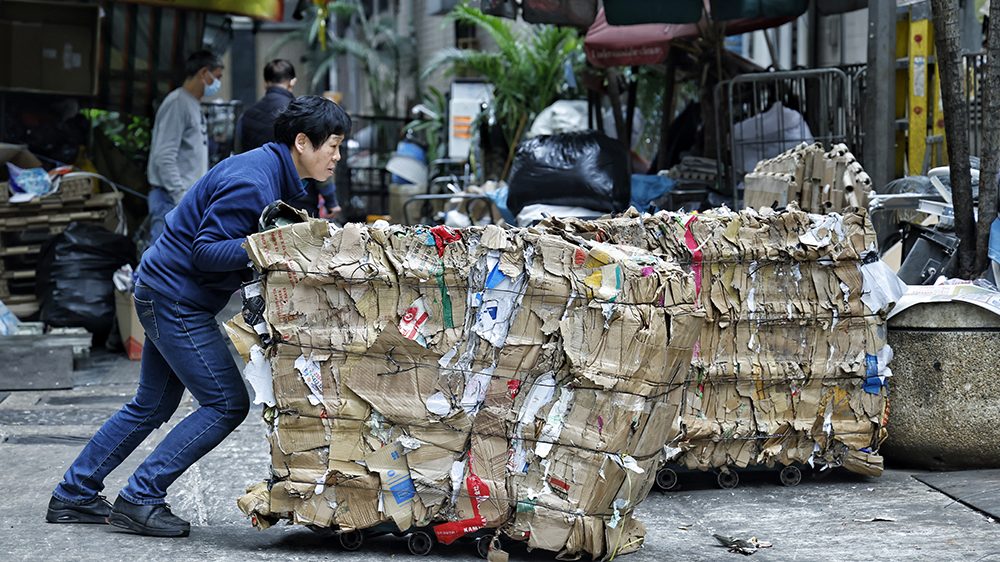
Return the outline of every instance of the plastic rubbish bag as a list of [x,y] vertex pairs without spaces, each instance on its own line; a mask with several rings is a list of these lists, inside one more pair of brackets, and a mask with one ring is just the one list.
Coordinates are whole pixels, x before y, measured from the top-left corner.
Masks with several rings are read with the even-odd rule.
[[641,175],[633,174],[631,177],[631,198],[630,205],[641,212],[647,211],[649,207],[654,201],[668,194],[676,186],[676,181],[668,177],[660,175]]
[[526,205],[539,204],[582,207],[602,212],[622,212],[628,208],[631,192],[628,166],[630,154],[621,143],[596,131],[585,131],[530,138],[518,145],[510,176],[507,206],[515,217]]
[[42,168],[35,168],[23,169],[7,161],[7,166],[10,178],[9,188],[11,192],[10,202],[15,203],[29,200],[47,194],[53,190],[53,183],[48,173]]
[[0,303],[0,335],[17,335],[19,320],[1,300]]
[[74,223],[48,241],[42,249],[36,275],[36,295],[40,302],[40,320],[53,327],[82,327],[92,333],[94,345],[103,345],[113,326],[115,315],[115,286],[112,279],[116,271],[125,264],[136,265],[136,246],[128,237],[111,232],[99,225]]

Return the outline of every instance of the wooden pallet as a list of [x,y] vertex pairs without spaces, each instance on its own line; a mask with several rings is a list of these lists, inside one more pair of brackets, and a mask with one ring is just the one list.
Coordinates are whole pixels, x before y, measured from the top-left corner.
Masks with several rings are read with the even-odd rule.
[[[17,270],[3,271],[0,275],[0,300],[5,300],[12,295],[12,285],[16,282],[32,284],[36,277],[36,272],[33,268],[29,270]],[[34,287],[32,286],[31,295],[34,291]]]
[[105,221],[113,214],[112,210],[83,211],[45,215],[18,217],[11,217],[0,219],[0,231],[14,231],[45,228],[52,228],[58,226],[67,226],[73,222],[90,222],[97,223]]
[[35,265],[40,257],[44,241],[61,232],[74,222],[98,224],[111,228],[116,221],[117,215],[116,210],[122,198],[122,193],[104,193],[92,195],[87,191],[93,186],[88,179],[65,182],[58,194],[15,204],[0,201],[0,298],[18,317],[25,318],[37,312],[40,304],[35,299]]
[[0,182],[0,203],[4,206],[10,205],[13,206],[34,203],[48,204],[54,202],[58,202],[84,200],[94,193],[94,180],[90,178],[85,177],[81,178],[61,179],[56,193],[35,198],[28,202],[17,204],[9,204],[9,181]]
[[120,191],[113,193],[103,193],[91,196],[81,196],[77,198],[64,200],[60,199],[48,200],[43,198],[16,204],[0,204],[0,223],[13,219],[32,217],[44,215],[55,215],[104,209],[115,207],[122,198]]

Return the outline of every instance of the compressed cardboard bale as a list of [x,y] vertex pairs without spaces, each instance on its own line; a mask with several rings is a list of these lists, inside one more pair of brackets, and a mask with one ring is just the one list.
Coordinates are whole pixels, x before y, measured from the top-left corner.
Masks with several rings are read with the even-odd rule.
[[773,158],[759,162],[751,173],[745,175],[744,200],[746,207],[757,209],[771,206],[776,202],[780,208],[793,201],[804,211],[816,213],[843,213],[847,207],[867,207],[869,193],[872,189],[871,179],[864,171],[854,156],[844,144],[836,144],[828,151],[824,151],[820,143],[809,145],[804,143]]
[[[642,244],[656,255],[684,266],[694,275],[698,306],[706,315],[689,372],[675,382],[681,397],[678,424],[670,429],[665,458],[693,469],[805,463],[826,467],[841,466],[867,474],[881,474],[881,458],[876,453],[886,434],[888,360],[892,356],[886,342],[885,316],[905,286],[877,260],[874,230],[862,208],[850,208],[842,215],[805,214],[793,202],[782,211],[748,209],[739,213],[722,209],[696,215],[661,213],[655,216],[632,214],[594,221],[544,221],[537,229],[566,232],[582,238]],[[804,178],[820,175],[817,166],[852,160],[844,147],[825,155],[817,146],[803,147],[758,166],[759,173],[787,171],[802,158]],[[646,235],[637,231],[641,222]]]
[[[250,236],[247,248],[263,279],[268,337],[262,337],[271,370],[276,406],[265,408],[272,453],[270,516],[345,530],[392,523],[402,530],[429,525],[443,544],[479,529],[501,527],[537,548],[598,557],[628,552],[642,544],[642,527],[630,515],[650,489],[666,438],[680,434],[678,382],[688,371],[705,314],[696,310],[694,276],[643,248],[530,229],[391,227],[380,229],[355,225],[332,231],[324,221],[309,221]],[[649,237],[640,220],[627,229],[633,236]],[[605,528],[616,528],[612,542]]]

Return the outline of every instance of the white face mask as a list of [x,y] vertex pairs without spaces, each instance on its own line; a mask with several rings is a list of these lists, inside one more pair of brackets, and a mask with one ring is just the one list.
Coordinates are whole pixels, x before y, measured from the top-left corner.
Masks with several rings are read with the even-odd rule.
[[221,88],[221,78],[216,78],[213,76],[214,81],[211,84],[205,83],[204,97],[209,97],[213,96],[218,93]]

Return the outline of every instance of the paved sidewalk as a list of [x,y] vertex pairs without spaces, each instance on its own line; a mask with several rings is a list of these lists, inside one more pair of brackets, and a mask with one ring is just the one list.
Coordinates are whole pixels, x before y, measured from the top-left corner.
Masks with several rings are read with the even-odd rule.
[[[0,513],[0,560],[61,562],[77,560],[169,562],[228,560],[370,560],[410,556],[405,540],[390,535],[369,539],[358,552],[345,552],[334,538],[323,537],[303,527],[281,525],[262,531],[254,530],[235,505],[245,488],[264,479],[268,471],[268,447],[258,407],[232,436],[188,471],[172,488],[168,500],[178,515],[193,522],[189,538],[163,539],[136,536],[102,525],[56,525],[43,522],[50,492],[88,438],[110,414],[133,395],[139,363],[96,351],[88,368],[78,372],[74,390],[13,392],[0,403],[0,492],[5,508]],[[836,470],[820,480],[807,475],[798,487],[781,487],[774,472],[743,472],[737,489],[719,490],[711,475],[682,473],[678,492],[652,492],[636,513],[647,529],[645,548],[622,559],[631,562],[743,560],[717,543],[712,534],[765,541],[774,545],[751,555],[755,561],[957,561],[1000,560],[997,523],[993,519],[950,498],[913,478],[922,472],[891,468],[879,479]],[[108,478],[106,493],[111,500],[138,463],[174,424],[193,408],[186,399],[176,416]],[[472,544],[436,546],[426,560],[477,560]],[[554,560],[552,552],[527,552],[521,544],[509,547],[512,560]]]

